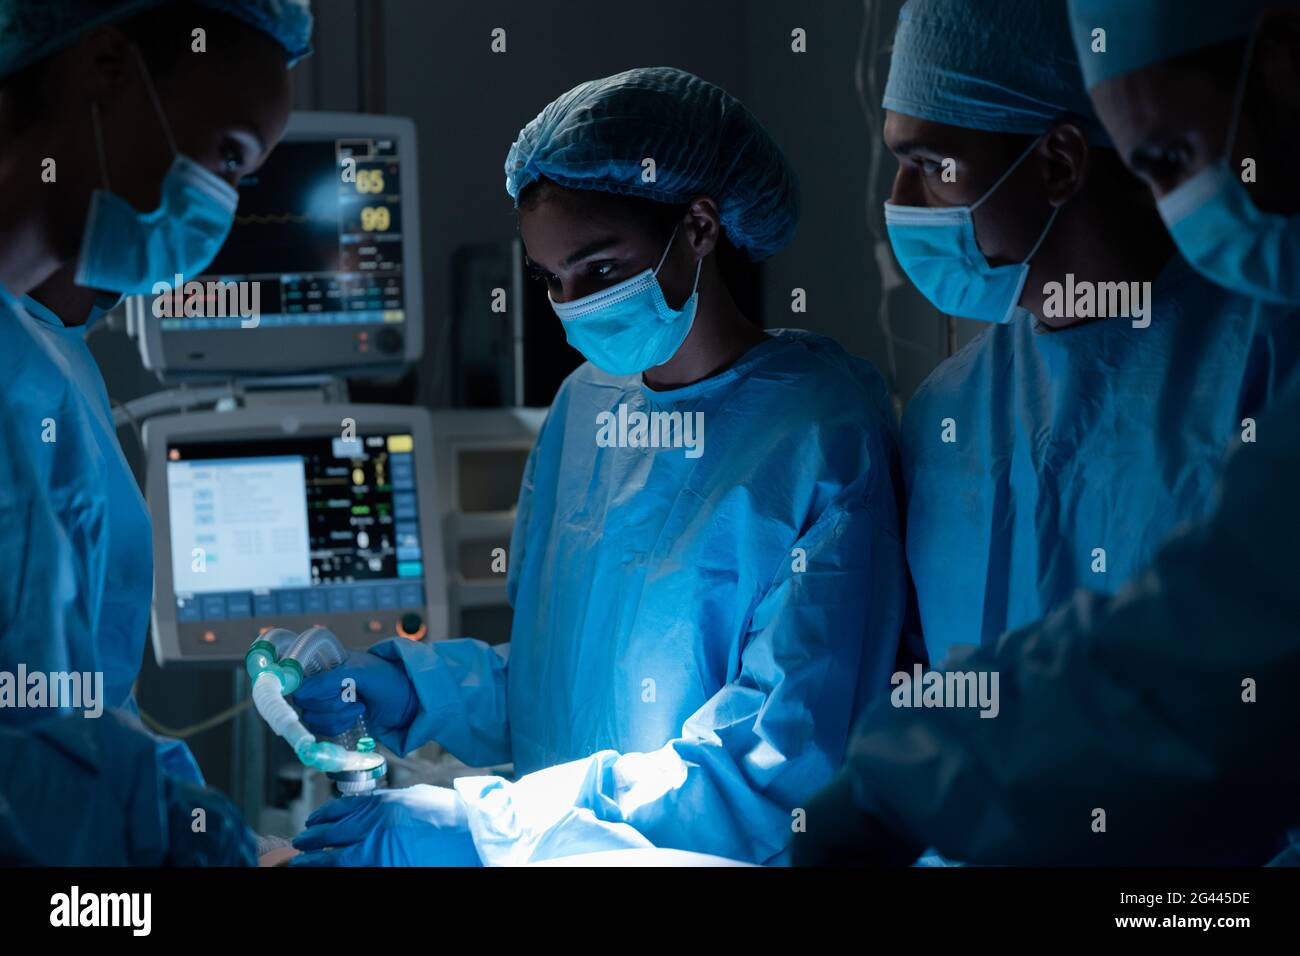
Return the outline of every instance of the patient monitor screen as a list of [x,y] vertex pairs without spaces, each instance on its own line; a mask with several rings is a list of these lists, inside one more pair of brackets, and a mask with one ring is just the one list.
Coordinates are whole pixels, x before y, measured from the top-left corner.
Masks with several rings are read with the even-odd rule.
[[[395,326],[405,321],[400,165],[395,139],[387,138],[321,138],[281,142],[261,170],[240,182],[238,210],[232,232],[206,275],[226,281],[259,281],[261,328],[307,326]],[[240,327],[241,315],[161,318],[163,332]]]
[[363,434],[350,439],[331,436],[171,443],[166,451],[173,589],[179,638],[185,654],[228,654],[232,646],[247,646],[261,627],[282,626],[299,631],[315,623],[330,627],[346,643],[359,647],[396,634],[417,639],[425,633],[424,572],[412,434]]

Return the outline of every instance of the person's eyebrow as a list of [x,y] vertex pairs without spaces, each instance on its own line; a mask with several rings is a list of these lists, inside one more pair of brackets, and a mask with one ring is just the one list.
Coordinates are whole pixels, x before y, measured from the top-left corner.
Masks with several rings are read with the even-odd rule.
[[613,235],[592,240],[572,253],[562,261],[561,267],[566,268],[583,259],[617,245],[622,241],[619,237]]
[[909,156],[915,153],[922,152],[937,156],[944,155],[942,150],[925,141],[916,138],[901,141],[889,147],[892,152],[899,156]]

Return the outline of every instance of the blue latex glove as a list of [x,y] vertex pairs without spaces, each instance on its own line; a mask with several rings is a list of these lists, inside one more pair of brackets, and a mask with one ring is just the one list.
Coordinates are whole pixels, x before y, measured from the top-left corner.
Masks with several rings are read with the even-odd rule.
[[[300,710],[304,724],[315,734],[332,737],[343,733],[352,727],[358,717],[364,713],[372,735],[378,736],[401,730],[411,723],[418,710],[418,702],[412,685],[402,668],[369,652],[349,651],[342,665],[327,672],[305,679],[292,698]],[[348,677],[355,681],[355,700],[345,700],[345,681]]]
[[[256,864],[255,838],[232,803],[221,793],[178,777],[163,777],[163,801],[167,817],[168,847],[163,861],[165,865],[182,866],[252,866]],[[199,818],[203,821],[203,830],[195,832]],[[205,811],[198,818],[194,812],[197,808]]]
[[302,853],[291,860],[290,866],[480,866],[480,860],[469,831],[465,808],[456,792],[447,788],[419,785],[404,789],[379,791],[367,796],[341,797],[321,806],[307,819],[307,828],[292,841]]

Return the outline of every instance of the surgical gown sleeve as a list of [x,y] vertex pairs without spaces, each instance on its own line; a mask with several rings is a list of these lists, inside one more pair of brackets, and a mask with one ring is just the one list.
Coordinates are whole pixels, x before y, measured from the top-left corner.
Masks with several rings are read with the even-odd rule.
[[[0,670],[15,672],[20,663],[30,670],[63,671],[76,669],[95,670],[73,654],[76,646],[85,646],[83,635],[91,633],[97,622],[97,605],[83,596],[91,589],[94,569],[80,547],[88,541],[85,529],[98,523],[98,510],[90,503],[80,514],[86,519],[70,531],[64,527],[33,461],[33,455],[17,435],[26,418],[5,405],[0,405],[0,417],[10,425],[0,429],[0,546],[4,554],[0,584]],[[39,710],[5,707],[0,723],[21,722],[49,715]]]
[[[186,742],[179,739],[167,737],[149,732],[153,738],[163,772],[170,776],[174,776],[204,787],[206,782],[196,760]],[[140,710],[133,692],[121,709],[138,719]]]
[[469,766],[484,767],[511,762],[506,697],[506,661],[490,644],[467,638],[446,640],[427,645],[396,637],[372,647],[370,652],[403,667],[415,690],[419,709],[411,724],[387,734],[379,733],[379,739],[392,750],[403,755],[433,739]]
[[[1294,554],[1300,535],[1300,380],[1294,379],[1271,413],[1260,417],[1256,442],[1241,444],[1228,463],[1212,518],[1166,543],[1153,565],[1121,593],[1109,599],[1080,592],[1073,602],[1039,623],[1011,633],[954,667],[1000,672],[1001,708],[996,719],[980,719],[975,710],[872,708],[856,730],[846,766],[835,782],[841,799],[820,795],[809,810],[808,835],[822,822],[827,842],[811,842],[818,852],[795,851],[796,862],[888,858],[892,846],[935,847],[946,857],[984,864],[1263,863],[1281,844],[1285,829],[1300,823],[1300,764],[1293,751],[1300,722],[1300,599]],[[843,845],[850,830],[857,830],[857,848]]]
[[[488,767],[512,762],[507,700],[508,644],[494,647],[476,639],[460,638],[427,644],[392,638],[371,648],[371,652],[402,667],[413,685],[419,706],[413,723],[392,733],[379,735],[384,744],[402,755],[433,739],[470,767]],[[536,460],[549,419],[548,417],[528,458],[520,488],[510,550],[507,589],[513,605],[517,585],[517,568],[522,567],[525,533],[532,511]]]
[[782,855],[802,802],[831,777],[842,756],[859,687],[886,687],[898,642],[871,640],[889,627],[897,635],[902,546],[889,523],[869,510],[864,477],[845,486],[797,540],[792,551],[806,557],[806,568],[793,557],[760,597],[741,645],[737,674],[687,719],[678,736],[655,751],[620,753],[610,750],[530,773],[511,783],[499,777],[460,778],[454,785],[465,802],[476,847],[486,864],[515,864],[594,851],[652,846],[694,850],[753,862],[772,862]]
[[[0,725],[0,801],[6,821],[0,828],[0,858],[51,864],[115,865],[160,863],[165,845],[164,819],[158,786],[154,743],[109,711],[96,720],[78,716],[55,717],[50,710],[6,706]],[[0,588],[0,669],[13,677],[21,663],[32,669],[67,665],[67,658],[59,656],[67,641],[87,632],[93,625],[77,589],[86,585],[85,564],[69,541],[32,466],[32,458],[15,437],[17,427],[0,429],[0,528],[24,545],[7,548]],[[51,656],[33,659],[26,651],[49,647]]]

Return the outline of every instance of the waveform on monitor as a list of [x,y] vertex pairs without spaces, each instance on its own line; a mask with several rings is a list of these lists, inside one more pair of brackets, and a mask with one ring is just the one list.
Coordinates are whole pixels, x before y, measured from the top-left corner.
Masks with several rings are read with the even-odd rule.
[[303,214],[290,212],[278,213],[236,215],[235,222],[240,225],[300,224],[309,222],[313,220],[328,222],[334,221],[335,217],[328,215],[321,215],[313,216],[307,212]]

